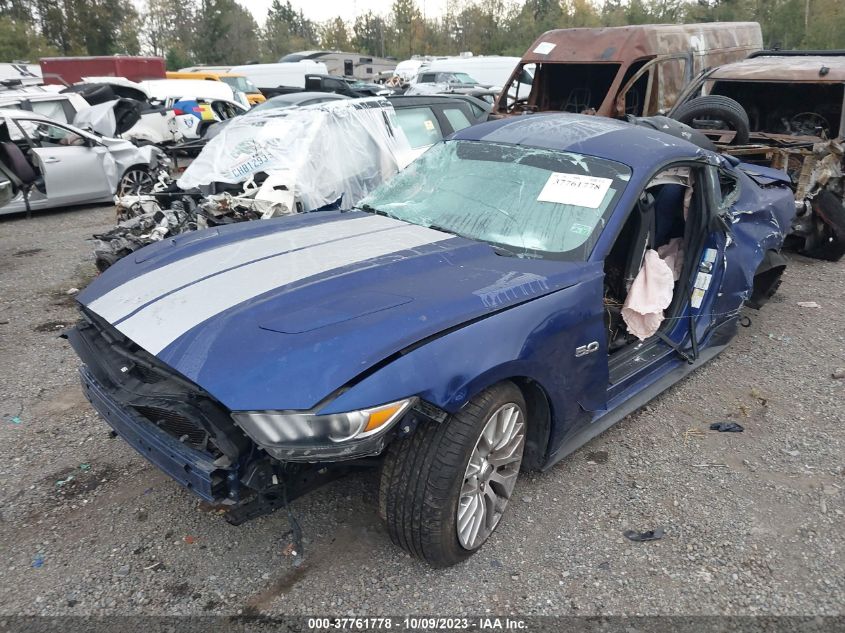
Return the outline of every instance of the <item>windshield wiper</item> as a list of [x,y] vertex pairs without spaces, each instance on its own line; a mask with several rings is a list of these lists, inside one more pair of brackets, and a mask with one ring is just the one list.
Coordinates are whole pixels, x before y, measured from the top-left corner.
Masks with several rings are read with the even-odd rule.
[[462,237],[461,235],[453,230],[444,227],[440,225],[434,224],[428,224],[427,228],[457,236]]
[[378,209],[368,204],[364,204],[359,206],[353,206],[353,209],[361,210],[366,212],[393,218],[396,217],[383,210]]

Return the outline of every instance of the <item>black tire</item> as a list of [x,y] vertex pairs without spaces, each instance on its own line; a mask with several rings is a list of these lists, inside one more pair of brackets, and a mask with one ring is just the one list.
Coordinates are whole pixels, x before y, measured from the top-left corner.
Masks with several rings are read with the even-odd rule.
[[730,144],[735,145],[742,145],[748,142],[750,134],[750,124],[747,113],[738,102],[728,97],[717,95],[705,95],[691,100],[677,107],[671,118],[696,129],[695,120],[716,120],[724,122],[729,128],[735,131],[735,135]]
[[810,248],[801,251],[805,256],[828,261],[839,261],[845,254],[845,209],[841,200],[834,194],[825,189],[813,198],[812,204],[814,220],[820,224],[821,238],[814,240],[814,245]]
[[527,408],[521,391],[512,382],[504,382],[487,389],[476,396],[459,412],[442,423],[421,424],[411,436],[393,442],[389,447],[382,467],[379,497],[379,509],[392,541],[414,557],[424,560],[435,567],[447,567],[466,559],[482,546],[483,542],[471,550],[463,548],[457,536],[457,512],[461,489],[469,460],[484,426],[493,413],[506,404],[513,403],[520,407],[524,420]]
[[748,307],[757,310],[761,309],[776,293],[782,282],[782,275],[789,261],[779,252],[774,250],[768,250],[754,274],[751,296],[745,302]]

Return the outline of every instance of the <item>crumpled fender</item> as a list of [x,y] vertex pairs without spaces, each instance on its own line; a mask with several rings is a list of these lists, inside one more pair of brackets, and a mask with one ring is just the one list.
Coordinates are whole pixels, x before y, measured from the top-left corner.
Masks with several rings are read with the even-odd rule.
[[727,236],[723,254],[724,275],[720,295],[714,303],[714,313],[727,313],[737,310],[751,295],[755,273],[769,250],[780,251],[786,235],[791,231],[791,223],[795,215],[795,206],[792,190],[788,187],[789,179],[786,174],[769,168],[766,175],[768,186],[759,187],[743,169],[733,170],[740,182],[740,196],[733,206],[730,218],[730,232]]

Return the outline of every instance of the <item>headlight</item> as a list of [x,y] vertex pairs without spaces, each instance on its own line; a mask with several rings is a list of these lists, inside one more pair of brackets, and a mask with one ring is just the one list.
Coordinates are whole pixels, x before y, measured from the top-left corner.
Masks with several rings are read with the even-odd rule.
[[415,397],[367,409],[342,413],[322,415],[310,413],[290,412],[234,412],[231,417],[257,444],[279,459],[299,459],[344,456],[349,458],[364,454],[372,454],[374,447],[379,448],[380,442],[374,441],[392,427],[415,402]]

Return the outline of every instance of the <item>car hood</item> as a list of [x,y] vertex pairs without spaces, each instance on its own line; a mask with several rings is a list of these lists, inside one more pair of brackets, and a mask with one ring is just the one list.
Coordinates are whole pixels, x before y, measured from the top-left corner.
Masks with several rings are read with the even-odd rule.
[[359,212],[323,212],[195,232],[155,244],[125,258],[97,278],[77,299],[84,307],[108,322],[141,347],[200,386],[232,410],[310,409],[363,373],[383,364],[404,350],[457,326],[574,284],[598,273],[585,263],[529,259],[497,255],[489,245],[385,217]]

